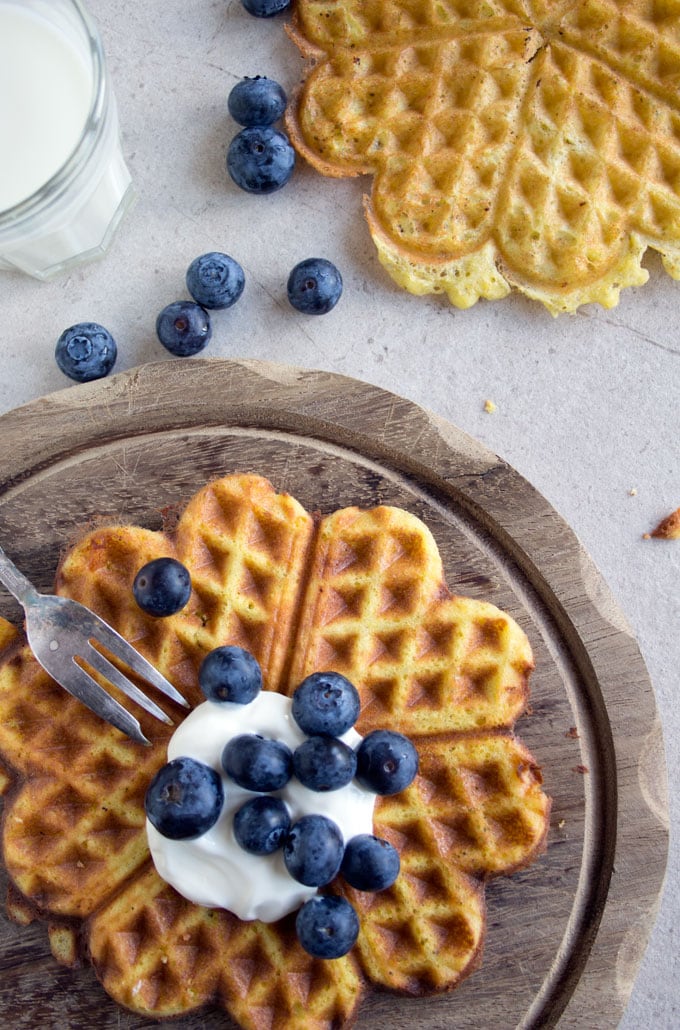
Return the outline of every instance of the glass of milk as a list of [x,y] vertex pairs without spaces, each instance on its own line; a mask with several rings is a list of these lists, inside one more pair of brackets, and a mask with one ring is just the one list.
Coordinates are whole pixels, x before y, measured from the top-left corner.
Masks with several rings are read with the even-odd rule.
[[133,188],[120,146],[117,111],[98,32],[80,0],[0,0],[0,268],[17,269],[44,281],[105,252],[122,217],[133,201]]

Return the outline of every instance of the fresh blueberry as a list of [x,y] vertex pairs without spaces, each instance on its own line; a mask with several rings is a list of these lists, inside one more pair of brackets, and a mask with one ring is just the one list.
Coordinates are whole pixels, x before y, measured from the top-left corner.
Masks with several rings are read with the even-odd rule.
[[176,559],[168,557],[160,557],[149,562],[138,571],[133,582],[133,594],[139,607],[148,614],[158,617],[170,616],[182,609],[188,602],[191,592],[191,578],[188,569]]
[[214,702],[232,702],[240,704],[247,704],[254,700],[262,688],[262,677],[260,667],[253,655],[238,646],[223,645],[214,649],[207,654],[200,665],[198,676],[201,689],[206,698]]
[[56,362],[63,373],[77,382],[86,382],[105,377],[112,369],[117,357],[117,345],[108,330],[96,323],[89,322],[76,324],[66,329],[58,339],[55,352]]
[[253,78],[245,77],[232,88],[228,98],[228,109],[235,121],[246,127],[271,125],[281,118],[287,105],[287,98],[285,92],[278,82],[263,76],[257,76]]
[[344,849],[343,836],[337,824],[327,817],[317,814],[303,815],[291,828],[283,845],[283,856],[287,870],[296,881],[309,886],[319,887],[325,885],[335,878],[341,865]]
[[293,757],[294,772],[302,784],[309,789],[318,792],[330,792],[346,786],[354,777],[357,765],[356,755],[352,748],[336,738],[321,736],[311,736],[295,750]]
[[292,751],[284,743],[276,740],[264,738],[258,734],[248,733],[237,735],[228,742],[222,752],[222,765],[225,772],[240,786],[248,790],[267,792],[283,788],[291,778],[293,765]]
[[330,895],[326,896],[316,896],[308,900],[300,909],[296,917],[296,930],[299,942],[306,952],[314,957],[322,959],[335,959],[347,954],[356,942],[359,931],[359,920],[356,912],[348,901],[340,896]]
[[209,314],[198,303],[187,301],[177,301],[166,306],[159,314],[156,321],[156,330],[159,340],[167,350],[177,356],[190,356],[202,351],[212,337],[212,328]]
[[295,309],[305,314],[318,315],[327,313],[334,308],[341,296],[343,285],[341,274],[333,263],[323,258],[309,258],[296,265],[290,273],[287,285],[288,300]]
[[418,757],[416,749],[409,739],[398,733],[386,730],[375,730],[367,735],[361,742],[357,750],[357,770],[356,777],[362,785],[380,795],[390,795],[395,794],[406,788],[414,779],[418,770]]
[[242,0],[243,6],[248,12],[254,16],[264,18],[273,16],[286,10],[290,5],[290,0]]
[[359,714],[360,700],[358,692],[351,682],[339,673],[333,672],[318,672],[310,675],[296,688],[292,700],[292,714],[299,727],[308,735],[340,736],[353,726]]
[[194,259],[189,266],[186,273],[186,286],[195,302],[204,308],[214,309],[231,307],[240,297],[246,284],[242,266],[230,256],[219,252],[208,252]]
[[271,854],[281,847],[290,828],[290,817],[285,803],[278,798],[268,795],[260,795],[248,801],[238,809],[234,815],[234,834],[239,845],[246,851],[252,854],[265,855]]
[[218,819],[224,802],[224,792],[221,777],[214,769],[190,757],[178,757],[160,768],[150,783],[145,798],[145,811],[151,823],[163,836],[173,840],[195,839],[209,830]]
[[243,128],[233,139],[228,149],[227,160],[227,169],[234,182],[245,191],[256,194],[269,194],[283,187],[291,177],[295,161],[295,153],[286,135],[270,126]]
[[398,876],[400,868],[400,860],[398,852],[389,842],[370,834],[360,834],[350,839],[346,847],[340,871],[344,878],[352,887],[362,891],[380,891],[392,885]]

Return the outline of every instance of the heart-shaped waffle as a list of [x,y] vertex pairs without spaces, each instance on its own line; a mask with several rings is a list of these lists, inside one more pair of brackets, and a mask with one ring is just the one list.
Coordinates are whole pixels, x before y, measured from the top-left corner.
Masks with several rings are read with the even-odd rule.
[[442,0],[297,0],[291,36],[313,65],[286,120],[296,148],[323,174],[338,176],[369,174],[375,177],[365,213],[381,262],[400,285],[417,294],[445,292],[453,304],[465,308],[480,298],[502,298],[514,286],[556,314],[595,300],[607,308],[617,304],[621,288],[647,281],[640,261],[648,245],[660,252],[669,275],[680,279],[680,5],[636,0]]
[[[528,864],[544,846],[550,806],[535,761],[512,733],[513,723],[526,706],[532,657],[526,636],[508,616],[490,604],[449,595],[434,539],[420,520],[398,508],[344,509],[316,522],[296,501],[257,476],[235,475],[210,483],[191,500],[171,534],[128,526],[98,527],[67,553],[59,568],[57,590],[86,604],[108,619],[196,704],[201,701],[196,672],[207,651],[228,642],[250,649],[262,666],[265,688],[290,693],[308,672],[333,668],[353,679],[363,700],[358,730],[379,726],[407,732],[419,750],[420,773],[409,789],[376,802],[375,831],[399,848],[402,869],[394,886],[376,894],[359,893],[336,880],[330,889],[347,894],[361,916],[358,946],[341,959],[326,962],[310,957],[296,941],[293,915],[270,925],[191,904],[160,879],[148,855],[143,802],[148,783],[166,757],[169,729],[143,716],[143,728],[154,744],[146,750],[126,739],[54,684],[35,662],[22,636],[5,623],[0,626],[0,753],[8,771],[2,850],[11,881],[10,912],[18,919],[47,918],[56,958],[74,963],[82,941],[106,990],[120,1004],[152,1018],[170,1017],[216,1001],[244,1028],[337,1028],[353,1020],[364,992],[372,983],[417,995],[451,988],[480,961],[485,928],[484,881]],[[191,570],[193,593],[185,610],[164,620],[147,616],[135,604],[130,586],[140,566],[160,555],[176,556]]]

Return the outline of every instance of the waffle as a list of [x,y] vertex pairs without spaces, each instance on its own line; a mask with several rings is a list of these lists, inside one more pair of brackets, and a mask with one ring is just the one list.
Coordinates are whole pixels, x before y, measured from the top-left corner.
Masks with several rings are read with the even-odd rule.
[[680,279],[680,7],[674,1],[657,5],[644,0],[442,0],[297,0],[289,33],[310,62],[305,81],[287,115],[288,131],[301,154],[323,174],[334,176],[372,175],[374,184],[364,209],[380,261],[398,284],[414,294],[446,293],[452,304],[465,309],[481,298],[504,298],[513,287],[559,314],[593,301],[609,308],[617,304],[621,288],[644,283],[649,276],[640,263],[647,246],[659,251],[668,274]]
[[[87,604],[113,623],[195,704],[201,701],[196,672],[206,652],[228,641],[249,648],[262,665],[265,687],[289,694],[307,672],[333,667],[353,679],[363,699],[358,729],[393,728],[410,734],[420,753],[420,774],[407,791],[376,801],[375,831],[398,847],[403,868],[393,887],[367,895],[337,881],[329,888],[346,894],[361,914],[360,940],[347,956],[329,963],[309,957],[296,942],[293,915],[274,923],[242,922],[228,912],[205,909],[186,901],[158,877],[146,845],[143,802],[147,784],[166,756],[168,728],[142,715],[142,726],[154,746],[143,750],[57,687],[36,664],[20,631],[0,622],[0,756],[5,766],[4,860],[10,877],[9,912],[17,920],[47,919],[53,954],[67,965],[89,956],[106,991],[120,1004],[148,1018],[167,1018],[216,1002],[247,1030],[343,1027],[353,1022],[365,992],[374,984],[418,996],[452,988],[480,962],[485,934],[485,881],[526,865],[544,848],[550,807],[536,763],[511,730],[527,703],[532,657],[527,638],[511,618],[490,604],[452,596],[446,588],[436,542],[421,521],[399,508],[347,509],[314,520],[296,501],[257,476],[235,475],[210,483],[189,501],[173,532],[153,532],[134,526],[99,526],[68,551],[58,569],[57,591]],[[143,614],[132,600],[131,584],[140,565],[160,555],[176,555],[192,571],[192,597],[183,612],[159,621]]]

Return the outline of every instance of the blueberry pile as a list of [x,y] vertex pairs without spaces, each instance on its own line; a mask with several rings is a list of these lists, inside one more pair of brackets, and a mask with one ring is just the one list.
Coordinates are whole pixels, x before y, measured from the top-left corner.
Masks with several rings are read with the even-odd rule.
[[[286,133],[274,127],[286,111],[287,95],[281,85],[269,77],[258,75],[241,79],[231,90],[228,97],[228,112],[242,128],[232,139],[227,152],[227,169],[232,180],[242,189],[252,194],[269,194],[282,188],[291,178],[295,164],[295,152]],[[217,251],[210,251],[195,258],[186,270],[185,283],[191,298],[171,302],[157,314],[155,329],[160,343],[174,356],[187,357],[199,354],[214,335],[210,311],[229,308],[239,300],[246,286],[243,267],[230,255]],[[61,371],[76,382],[84,382],[105,377],[112,369],[117,357],[117,345],[110,332],[98,323],[84,322],[69,326],[57,340],[55,359]],[[325,258],[312,257],[299,262],[290,272],[287,282],[287,298],[296,311],[312,315],[326,314],[334,308],[343,292],[343,279],[337,267]],[[244,8],[257,17],[269,17],[287,8],[290,0],[243,0]]]
[[[352,728],[359,714],[360,698],[354,685],[336,671],[309,675],[292,694],[292,718],[307,738],[293,751],[283,741],[245,732],[229,739],[221,752],[221,765],[227,786],[216,771],[190,758],[176,759],[162,767],[148,787],[145,804],[148,818],[160,833],[172,839],[195,839],[216,823],[230,781],[254,794],[233,815],[234,836],[241,849],[252,855],[270,855],[280,850],[287,871],[295,881],[313,888],[325,887],[340,874],[355,890],[380,891],[392,885],[400,870],[399,854],[389,842],[365,832],[346,841],[335,822],[323,814],[306,814],[292,822],[286,802],[276,795],[295,777],[309,790],[320,793],[341,789],[355,778],[363,787],[380,795],[393,795],[409,786],[418,771],[416,747],[402,734],[385,730],[372,731],[353,749],[340,738]],[[334,959],[347,953],[356,941],[359,923],[355,910],[343,897],[315,896],[298,911],[296,926],[299,942],[311,955]],[[263,688],[260,667],[252,655],[237,646],[220,646],[206,655],[199,670],[199,684],[207,699],[216,703],[250,704]]]
[[[161,344],[175,357],[187,357],[199,354],[207,345],[213,336],[212,310],[229,308],[239,300],[245,287],[245,275],[242,267],[232,256],[219,252],[209,252],[196,257],[188,267],[185,278],[187,289],[193,299],[173,301],[161,310],[156,319],[156,334]],[[106,377],[113,368],[117,355],[116,341],[108,330],[97,323],[76,323],[64,331],[59,338],[55,350],[55,359],[62,372],[74,381],[82,383]],[[287,292],[289,302],[299,312],[312,315],[326,314],[334,308],[342,294],[343,284],[340,272],[332,262],[323,258],[309,258],[298,263],[289,274]]]
[[288,136],[273,126],[284,114],[287,103],[285,91],[278,83],[263,76],[243,79],[234,86],[228,97],[228,109],[235,121],[243,127],[232,139],[227,152],[227,170],[234,183],[246,192],[263,195],[272,193],[282,188],[291,178],[295,164],[295,153]]
[[[232,88],[228,98],[228,109],[233,119],[243,127],[232,140],[227,152],[227,167],[232,180],[245,191],[256,194],[268,194],[276,191],[288,182],[294,170],[295,153],[286,134],[273,126],[282,117],[287,105],[287,97],[280,84],[264,76],[245,77]],[[340,273],[334,264],[326,259],[313,257],[300,262],[291,270],[287,284],[288,299],[295,309],[306,314],[326,314],[336,305],[342,293],[343,283]],[[263,8],[276,5],[263,4]]]
[[244,291],[245,277],[243,269],[237,261],[226,253],[211,251],[196,257],[189,266],[185,275],[185,282],[192,299],[172,302],[162,309],[156,320],[156,333],[161,343],[170,353],[180,357],[192,356],[202,351],[211,339],[213,330],[210,310],[229,308],[238,301]]

